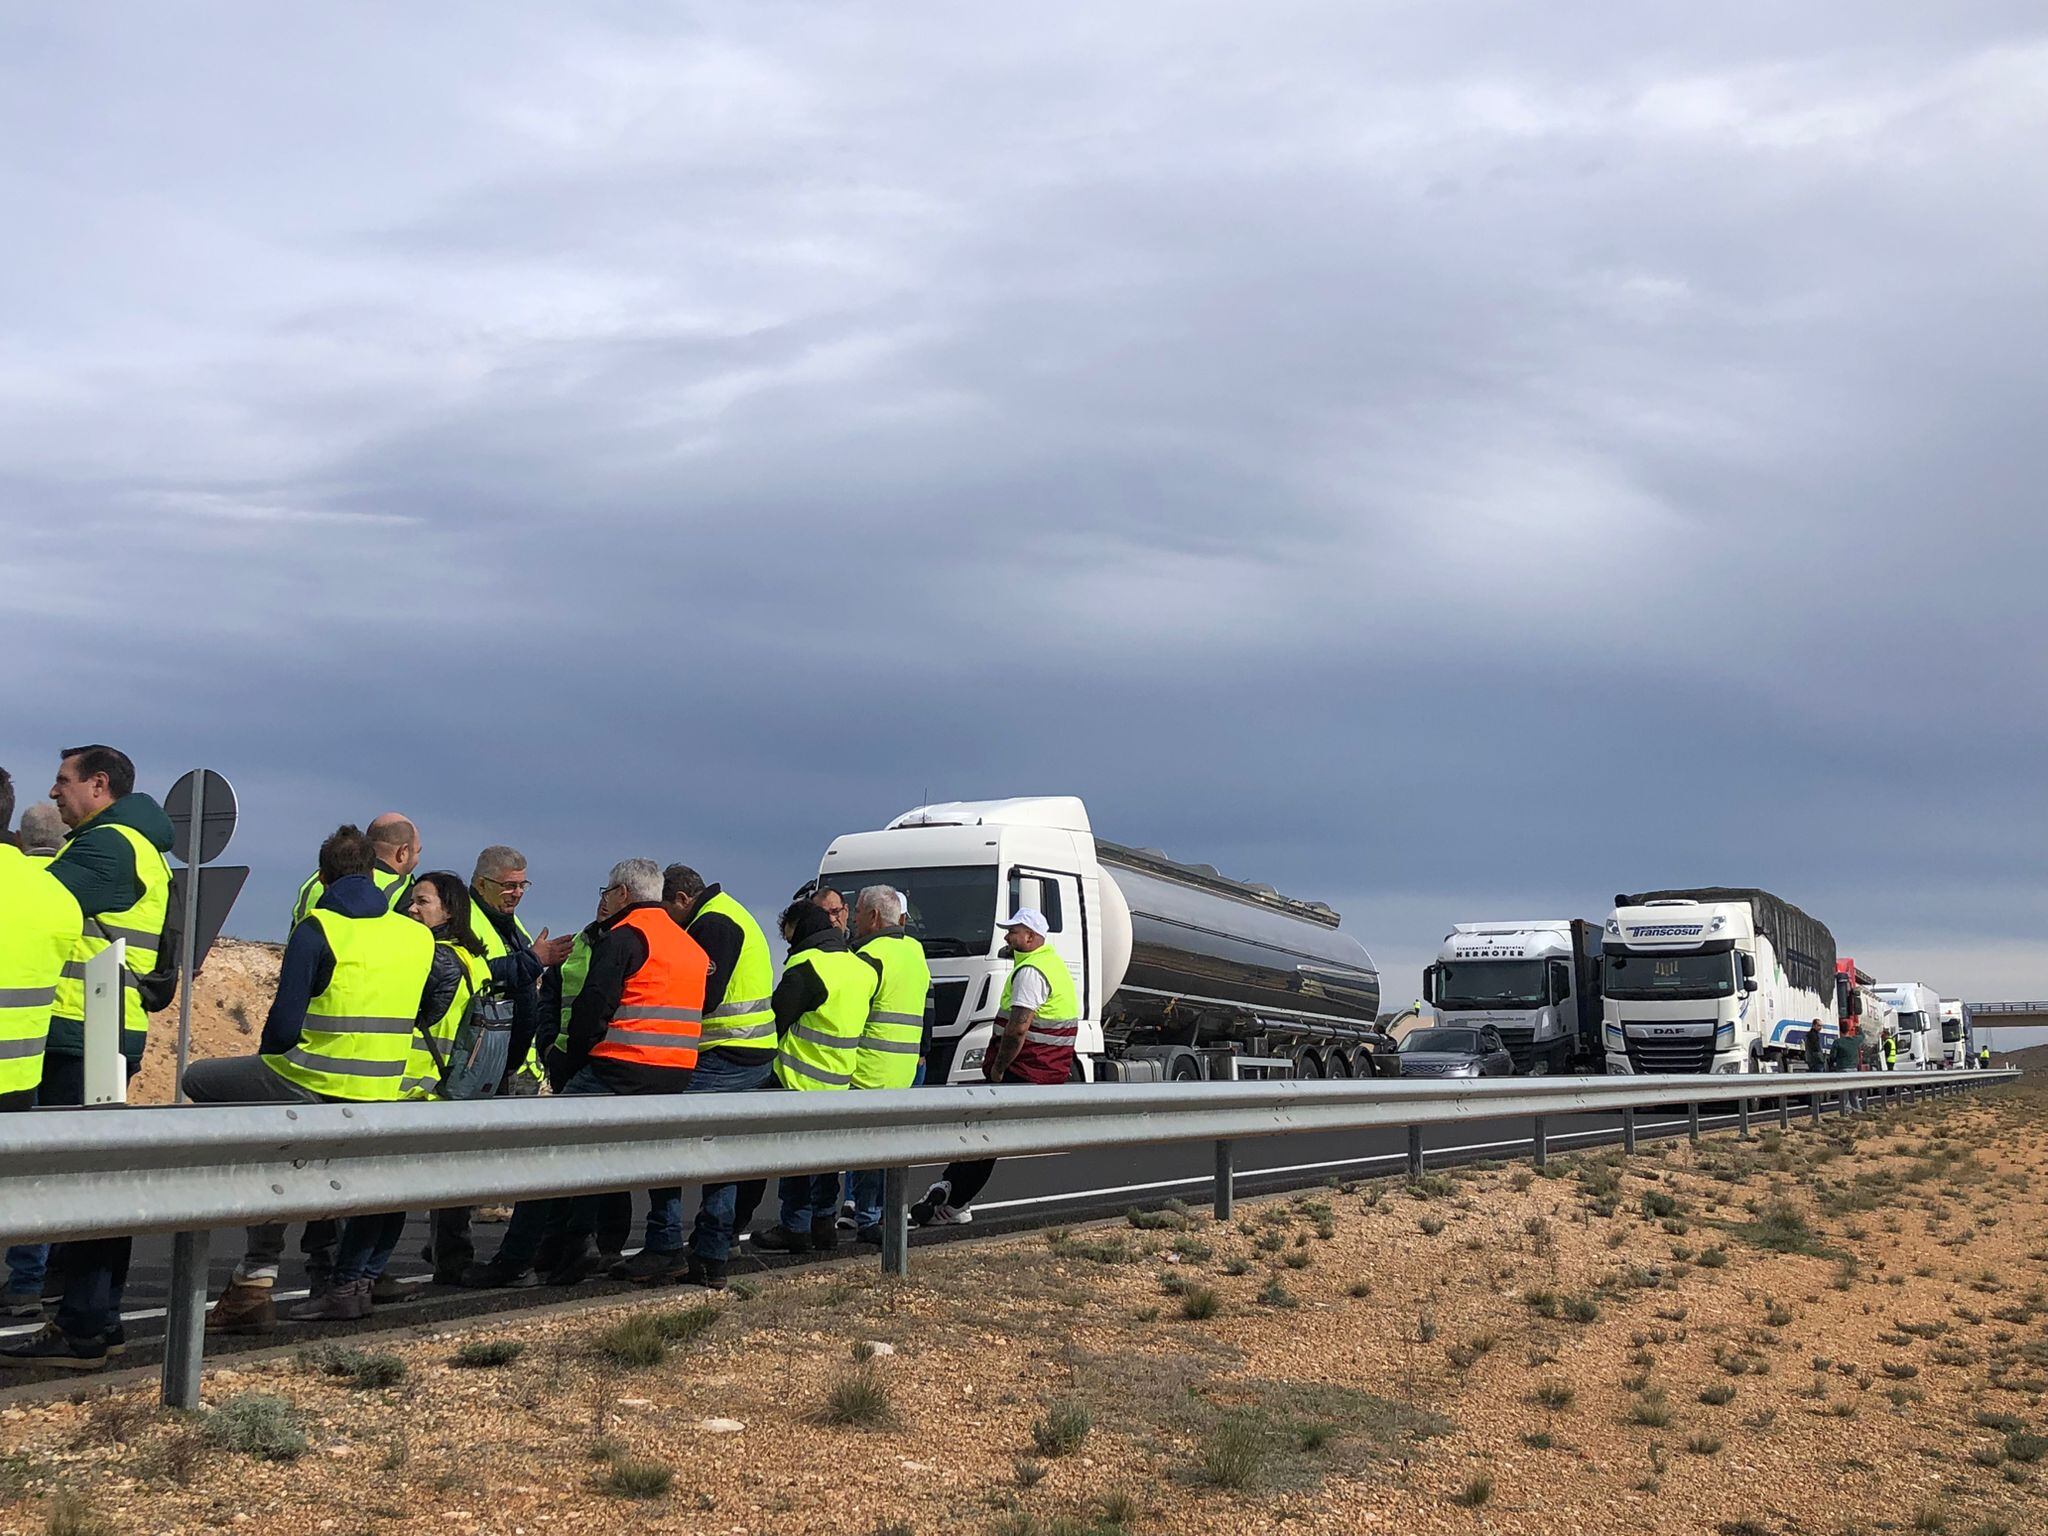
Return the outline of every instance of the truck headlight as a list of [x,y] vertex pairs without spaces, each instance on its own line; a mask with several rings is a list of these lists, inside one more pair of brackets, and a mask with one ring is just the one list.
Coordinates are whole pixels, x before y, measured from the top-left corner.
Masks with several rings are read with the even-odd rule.
[[965,1052],[962,1058],[961,1066],[969,1068],[980,1066],[986,1058],[986,1047],[976,1047]]

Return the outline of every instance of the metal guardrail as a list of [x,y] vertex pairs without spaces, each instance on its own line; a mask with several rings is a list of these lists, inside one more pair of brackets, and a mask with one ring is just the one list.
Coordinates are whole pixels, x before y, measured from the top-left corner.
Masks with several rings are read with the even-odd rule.
[[1215,1212],[1228,1217],[1234,1196],[1234,1143],[1247,1138],[1405,1127],[1410,1173],[1423,1172],[1425,1126],[1506,1117],[1532,1117],[1536,1164],[1547,1161],[1549,1122],[1565,1115],[1620,1112],[1624,1147],[1634,1150],[1637,1110],[1685,1106],[1696,1137],[1701,1103],[1738,1101],[1740,1133],[1749,1133],[1752,1107],[1772,1103],[1785,1126],[1797,1101],[1818,1121],[1823,1098],[1914,1099],[2015,1080],[2016,1070],[1823,1074],[1331,1081],[1065,1086],[1020,1090],[973,1086],[845,1093],[568,1097],[437,1104],[192,1106],[59,1111],[0,1117],[0,1231],[19,1239],[72,1239],[154,1231],[176,1233],[162,1395],[174,1407],[198,1405],[209,1230],[274,1221],[752,1178],[833,1168],[885,1168],[884,1270],[907,1274],[907,1168],[918,1163],[1191,1141],[1216,1143]]

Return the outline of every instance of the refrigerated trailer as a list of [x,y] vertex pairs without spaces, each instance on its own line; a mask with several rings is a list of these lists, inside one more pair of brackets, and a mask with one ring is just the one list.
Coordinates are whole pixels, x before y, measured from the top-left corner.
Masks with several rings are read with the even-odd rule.
[[1700,888],[1618,895],[1603,936],[1603,1044],[1610,1073],[1733,1073],[1775,1070],[1801,1051],[1808,1029],[1818,1028],[1830,1048],[1836,1036],[1836,943],[1826,926],[1773,894],[1750,888]]
[[910,933],[923,944],[933,977],[926,1082],[979,1083],[1012,961],[1003,943],[1002,919],[1019,906],[1037,907],[1048,919],[1049,943],[1073,974],[1082,1015],[1076,1043],[1077,1073],[1085,1080],[1147,1082],[1271,1076],[1346,1077],[1393,1069],[1391,1043],[1375,1026],[1381,990],[1373,959],[1328,907],[1095,836],[1083,801],[1070,795],[932,804],[904,812],[879,829],[835,838],[821,860],[820,878],[853,902],[862,886],[889,885],[906,895]]
[[1602,1069],[1600,990],[1600,925],[1589,920],[1563,918],[1455,924],[1443,942],[1436,962],[1424,971],[1424,994],[1445,1026],[1496,1027],[1520,1073],[1543,1075]]

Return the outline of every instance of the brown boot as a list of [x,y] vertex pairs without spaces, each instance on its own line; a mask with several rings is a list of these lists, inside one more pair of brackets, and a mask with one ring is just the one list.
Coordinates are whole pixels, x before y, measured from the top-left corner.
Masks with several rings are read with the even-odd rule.
[[322,1294],[303,1303],[289,1313],[290,1320],[297,1322],[352,1321],[370,1317],[372,1310],[371,1283],[367,1278],[333,1284]]
[[208,1315],[206,1329],[211,1332],[246,1334],[264,1333],[274,1330],[277,1324],[277,1315],[273,1295],[274,1281],[235,1278],[231,1281]]

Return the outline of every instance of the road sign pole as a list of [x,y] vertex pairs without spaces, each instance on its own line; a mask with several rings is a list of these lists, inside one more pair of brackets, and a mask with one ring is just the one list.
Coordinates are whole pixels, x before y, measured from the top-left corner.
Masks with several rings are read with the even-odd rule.
[[187,878],[185,883],[181,937],[179,1012],[174,1089],[174,1103],[187,1103],[184,1082],[189,1058],[190,1028],[198,922],[198,900],[205,807],[206,774],[202,772],[195,776],[193,791],[192,831],[187,850]]

